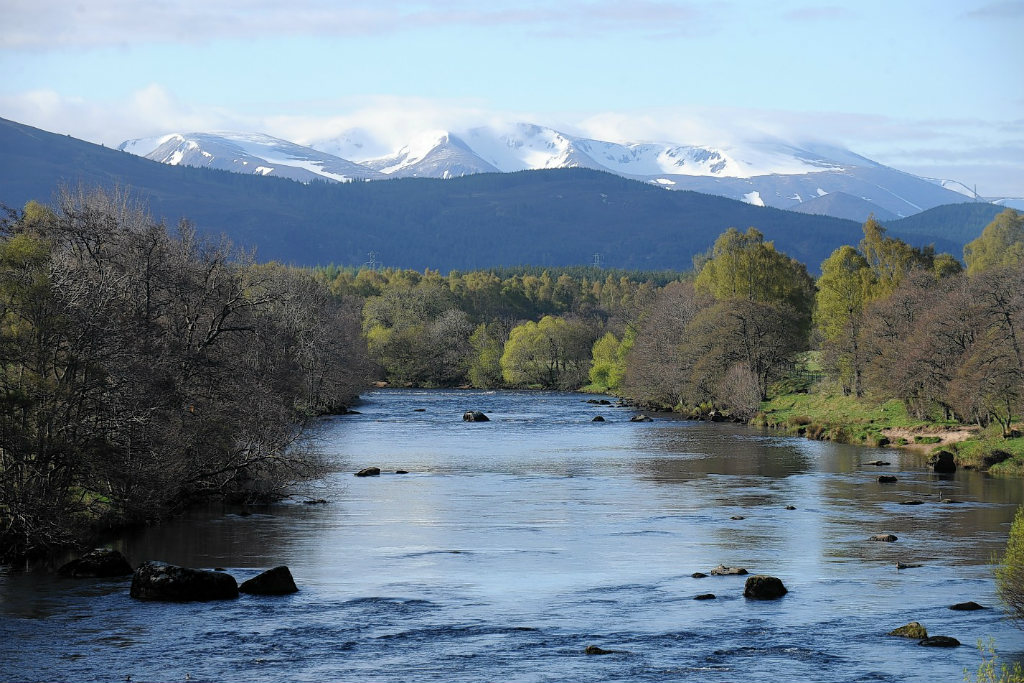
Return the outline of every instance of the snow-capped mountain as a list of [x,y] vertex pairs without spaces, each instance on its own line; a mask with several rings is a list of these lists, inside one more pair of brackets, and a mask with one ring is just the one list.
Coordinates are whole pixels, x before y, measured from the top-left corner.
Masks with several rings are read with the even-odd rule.
[[386,176],[372,169],[336,156],[263,134],[215,133],[197,133],[181,134],[175,133],[155,138],[146,138],[126,141],[119,146],[121,150],[167,164],[206,167],[242,173],[279,176],[303,182],[322,180],[345,182],[353,180],[378,179]]
[[[575,167],[589,168],[647,182],[672,190],[690,190],[724,196],[756,205],[790,209],[834,192],[850,196],[842,204],[849,211],[906,217],[937,205],[964,202],[964,186],[931,180],[895,170],[842,148],[820,144],[796,145],[774,139],[723,146],[686,145],[667,142],[621,143],[574,136],[546,127],[525,123],[476,127],[460,132],[437,130],[423,133],[391,153],[380,155],[381,143],[369,132],[357,129],[303,146],[261,134],[221,133],[176,134],[124,142],[119,149],[165,163],[204,166],[246,173],[283,176],[301,181],[322,180],[340,181],[394,177],[448,178],[480,173]],[[840,203],[817,201],[807,208],[810,214]]]

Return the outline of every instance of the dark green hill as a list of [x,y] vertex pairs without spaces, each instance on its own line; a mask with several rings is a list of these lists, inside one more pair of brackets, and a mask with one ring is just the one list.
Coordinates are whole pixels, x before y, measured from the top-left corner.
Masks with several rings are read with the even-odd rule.
[[[467,269],[526,263],[551,266],[592,263],[597,253],[606,267],[652,270],[690,268],[692,255],[706,251],[725,228],[756,226],[783,251],[808,264],[812,272],[838,245],[860,241],[860,223],[754,206],[715,196],[683,191],[671,191],[604,173],[579,168],[475,175],[450,180],[404,179],[345,184],[311,184],[204,169],[168,166],[92,144],[0,119],[0,202],[18,208],[31,198],[49,202],[60,183],[126,187],[149,204],[152,214],[172,224],[186,216],[205,232],[225,234],[238,244],[257,249],[258,258],[302,265],[364,263],[373,251],[379,264],[412,268]],[[912,241],[947,249],[951,243],[929,234],[915,231]]]
[[[960,244],[961,251],[964,244],[977,238],[983,230],[1005,207],[983,202],[966,202],[964,203],[939,206],[902,219],[882,221],[893,233],[910,236],[916,235],[939,236]],[[962,252],[955,252],[958,258],[962,257]]]

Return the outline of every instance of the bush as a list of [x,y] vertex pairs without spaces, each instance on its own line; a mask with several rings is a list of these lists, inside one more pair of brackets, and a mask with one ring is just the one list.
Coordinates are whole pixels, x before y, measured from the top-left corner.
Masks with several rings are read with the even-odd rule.
[[1020,506],[1017,511],[1011,527],[1006,549],[1000,565],[995,570],[998,594],[1000,598],[1009,610],[1011,618],[1015,620],[1018,626],[1024,627],[1024,506]]

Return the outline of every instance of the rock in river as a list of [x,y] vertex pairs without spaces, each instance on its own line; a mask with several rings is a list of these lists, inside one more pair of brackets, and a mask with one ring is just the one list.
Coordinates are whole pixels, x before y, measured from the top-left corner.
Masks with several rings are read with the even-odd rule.
[[630,418],[630,422],[650,422],[654,420],[648,416],[644,414],[640,414],[634,416]]
[[361,477],[376,476],[380,476],[381,470],[377,467],[368,467],[356,472],[354,476]]
[[744,597],[749,598],[763,600],[771,600],[780,598],[788,592],[781,580],[776,577],[764,575],[755,575],[747,578],[744,590]]
[[928,638],[927,630],[918,622],[914,621],[891,631],[887,634],[893,636],[910,638],[919,640]]
[[60,575],[78,578],[100,578],[132,575],[133,570],[126,558],[119,551],[103,548],[97,548],[76,559],[65,564],[57,570]]
[[490,420],[483,412],[479,411],[466,411],[462,416],[463,421],[472,422],[486,422]]
[[130,591],[130,597],[142,600],[173,601],[179,602],[230,599],[238,597],[238,588],[236,580],[226,573],[188,568],[155,561],[144,562],[134,573]]
[[947,451],[943,450],[934,454],[929,460],[929,464],[931,464],[935,473],[952,473],[956,471],[957,467],[954,459],[954,455]]
[[967,601],[969,602],[958,603],[949,607],[950,610],[961,611],[970,611],[983,610],[987,608],[973,601]]
[[880,475],[877,480],[880,483],[893,483],[897,482],[897,477],[890,475]]
[[240,592],[259,595],[282,595],[297,592],[298,589],[287,566],[280,566],[264,572],[255,577],[244,582],[237,588]]
[[898,540],[898,537],[892,534],[878,534],[871,536],[868,540],[872,541],[887,542],[894,542]]
[[694,600],[700,600],[698,601],[709,600],[716,600],[716,595],[709,593],[705,594],[701,594],[694,597]]
[[615,652],[611,650],[606,650],[594,645],[589,645],[585,650],[585,655],[605,655],[612,654]]
[[723,565],[719,565],[711,570],[711,574],[720,576],[729,575],[745,575],[749,573],[745,568],[735,567],[728,567]]
[[600,415],[596,415],[592,420],[592,422],[604,422],[606,421],[604,417]]
[[961,644],[957,639],[946,636],[931,636],[920,641],[918,645],[932,647],[957,647]]

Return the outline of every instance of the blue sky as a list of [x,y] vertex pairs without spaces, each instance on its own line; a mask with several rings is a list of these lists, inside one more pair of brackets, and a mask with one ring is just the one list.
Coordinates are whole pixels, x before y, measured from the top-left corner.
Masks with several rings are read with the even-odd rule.
[[301,142],[327,138],[353,127],[367,128],[394,145],[421,128],[455,128],[498,120],[522,120],[619,141],[668,140],[681,143],[720,144],[736,138],[768,135],[833,142],[903,170],[977,185],[982,194],[1024,196],[1024,1],[757,2],[574,0],[556,3],[515,0],[363,0],[352,2],[321,0],[182,0],[178,2],[0,0],[0,116],[113,146],[130,137],[203,130],[260,131]]

